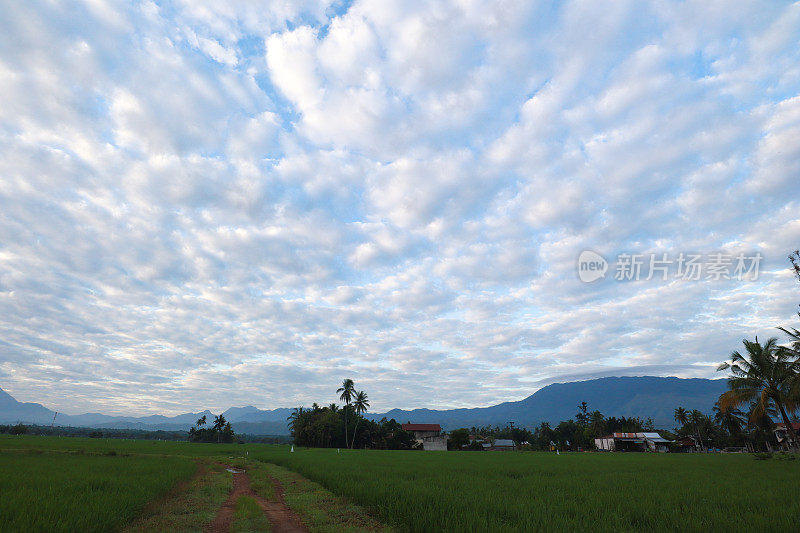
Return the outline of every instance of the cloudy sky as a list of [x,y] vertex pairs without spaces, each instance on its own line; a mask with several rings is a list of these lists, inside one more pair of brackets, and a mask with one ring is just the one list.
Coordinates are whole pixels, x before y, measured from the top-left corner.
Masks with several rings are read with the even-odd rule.
[[[785,257],[800,243],[800,3],[715,1],[655,2],[307,1],[37,2],[2,0],[0,22],[0,387],[17,397],[68,412],[166,413],[253,404],[262,408],[332,402],[340,379],[351,376],[370,395],[374,412],[390,408],[478,406],[523,398],[547,383],[607,375],[668,375],[717,378],[713,368],[746,337],[776,335],[776,325],[796,325],[800,288]],[[758,279],[683,279],[676,275],[628,281],[614,279],[618,254],[667,254],[670,261],[682,253],[763,255]],[[577,257],[588,248],[610,262],[606,277],[589,284],[578,279]]]

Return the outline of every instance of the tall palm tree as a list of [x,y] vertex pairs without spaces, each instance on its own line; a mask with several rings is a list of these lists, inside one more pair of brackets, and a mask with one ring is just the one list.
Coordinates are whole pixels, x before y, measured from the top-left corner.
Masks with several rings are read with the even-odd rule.
[[[355,395],[354,406],[355,410],[358,415],[361,415],[367,411],[370,405],[367,395],[364,391],[360,391]],[[356,423],[353,435],[352,443],[354,443],[357,432],[357,428],[361,418],[360,416],[356,419]]]
[[300,419],[305,412],[304,408],[302,407],[295,408],[292,412],[287,418],[289,424],[290,429],[294,432],[297,428]]
[[688,413],[685,408],[679,407],[674,410],[674,420],[683,426],[688,422]]
[[737,351],[731,353],[731,361],[722,363],[717,370],[730,370],[732,374],[728,379],[729,390],[721,395],[719,399],[720,408],[724,410],[737,407],[743,403],[756,402],[751,415],[751,419],[760,419],[772,405],[776,407],[785,425],[793,446],[797,446],[797,438],[785,409],[794,411],[799,404],[792,394],[793,381],[796,377],[796,358],[791,351],[778,345],[776,338],[771,338],[761,345],[756,337],[754,342],[744,339],[745,355]]
[[350,378],[343,380],[342,385],[337,391],[340,395],[340,400],[344,401],[346,405],[344,412],[345,416],[345,447],[348,447],[347,415],[350,403],[355,393],[354,382]]
[[695,435],[697,436],[701,451],[704,450],[704,445],[701,430],[700,428],[704,425],[708,418],[708,417],[698,410],[694,408],[688,415],[689,420],[693,425],[695,429]]

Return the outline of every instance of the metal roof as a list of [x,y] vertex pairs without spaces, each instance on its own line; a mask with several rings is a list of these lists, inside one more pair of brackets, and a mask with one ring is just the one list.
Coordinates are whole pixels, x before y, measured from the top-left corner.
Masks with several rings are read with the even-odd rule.
[[496,439],[494,442],[494,446],[504,446],[511,447],[515,446],[514,441],[509,439]]

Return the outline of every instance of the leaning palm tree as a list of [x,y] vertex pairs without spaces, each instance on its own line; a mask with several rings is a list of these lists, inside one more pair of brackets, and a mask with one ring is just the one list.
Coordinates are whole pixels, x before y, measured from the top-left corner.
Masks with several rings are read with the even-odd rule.
[[[355,410],[358,415],[361,415],[367,411],[370,405],[367,395],[364,391],[360,391],[355,395],[354,406]],[[356,419],[356,423],[353,435],[352,443],[354,443],[357,432],[357,428],[361,418],[360,416]]]
[[737,351],[731,353],[730,362],[724,362],[718,367],[718,371],[730,369],[732,374],[728,379],[729,390],[721,395],[719,399],[720,409],[726,410],[755,400],[755,405],[750,419],[759,420],[773,404],[783,420],[793,446],[797,446],[797,438],[786,411],[787,408],[793,412],[799,404],[792,396],[793,381],[796,377],[796,358],[791,351],[778,345],[776,338],[771,338],[761,345],[756,337],[755,342],[744,340],[745,356]]
[[350,403],[355,393],[354,383],[352,379],[344,379],[342,385],[337,391],[340,395],[340,399],[346,403],[344,411],[345,419],[345,447],[348,448],[347,414]]
[[790,339],[790,343],[788,347],[782,348],[789,352],[794,359],[791,363],[791,370],[795,376],[790,379],[790,394],[795,401],[800,404],[800,330],[793,328],[789,328],[779,327],[778,329],[787,334]]

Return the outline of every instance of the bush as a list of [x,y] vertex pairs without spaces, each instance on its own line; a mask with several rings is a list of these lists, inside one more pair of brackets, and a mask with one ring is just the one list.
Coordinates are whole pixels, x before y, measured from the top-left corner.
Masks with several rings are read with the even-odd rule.
[[753,454],[754,458],[757,460],[767,460],[772,458],[774,453],[770,452],[758,452]]

